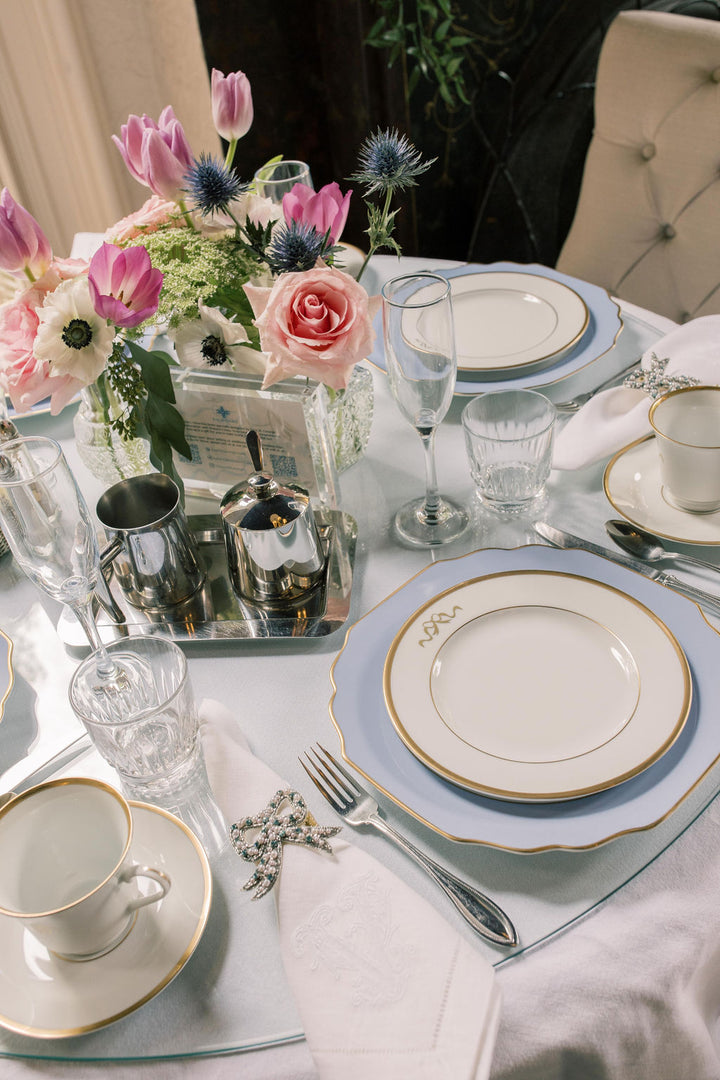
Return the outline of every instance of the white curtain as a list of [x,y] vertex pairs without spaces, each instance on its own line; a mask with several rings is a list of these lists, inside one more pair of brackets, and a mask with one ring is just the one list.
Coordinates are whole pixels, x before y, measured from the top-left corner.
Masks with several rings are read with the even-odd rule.
[[132,113],[146,113],[156,121],[163,107],[171,104],[184,127],[195,156],[202,150],[220,153],[220,142],[212,124],[209,83],[194,0],[0,0],[0,183],[37,218],[58,256],[68,255],[76,231],[103,231],[117,220],[138,208],[151,192],[131,178],[111,138]]

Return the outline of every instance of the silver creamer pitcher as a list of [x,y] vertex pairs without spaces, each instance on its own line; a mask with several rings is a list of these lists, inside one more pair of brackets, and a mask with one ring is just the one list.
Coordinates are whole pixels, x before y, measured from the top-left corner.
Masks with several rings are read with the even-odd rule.
[[230,579],[237,594],[251,601],[278,599],[309,590],[319,582],[323,575],[325,561],[310,501],[304,493],[281,486],[264,470],[260,438],[255,430],[247,434],[247,445],[256,472],[244,483],[236,485],[225,494],[220,506]]
[[201,565],[196,541],[188,526],[181,502],[179,489],[170,477],[160,472],[128,478],[114,485],[103,494],[97,503],[96,515],[110,537],[109,546],[100,554],[103,568],[112,563],[114,575],[131,605],[152,612],[159,612],[183,602],[195,594],[204,583],[205,573]]

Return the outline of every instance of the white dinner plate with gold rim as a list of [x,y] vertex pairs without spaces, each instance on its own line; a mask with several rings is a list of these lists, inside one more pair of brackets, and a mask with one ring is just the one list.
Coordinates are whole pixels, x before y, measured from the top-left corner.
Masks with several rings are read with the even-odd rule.
[[[606,289],[539,264],[525,264],[506,262],[488,264],[469,264],[451,269],[433,270],[450,281],[454,291],[462,279],[489,273],[521,273],[566,285],[578,295],[586,307],[589,317],[587,329],[573,346],[559,352],[548,366],[524,372],[511,371],[492,376],[486,373],[479,388],[477,374],[469,376],[463,371],[459,371],[455,387],[455,395],[475,396],[478,392],[521,387],[539,389],[557,387],[567,379],[599,362],[597,382],[610,375],[611,354],[623,327],[619,306],[610,296]],[[375,340],[373,348],[367,358],[369,362],[383,371],[387,370],[383,344],[382,312],[374,318]]]
[[2,718],[5,704],[11,692],[14,680],[14,674],[12,660],[13,648],[13,644],[10,638],[0,629],[0,721]]
[[606,467],[603,483],[606,496],[617,512],[632,523],[648,530],[657,536],[681,543],[699,545],[720,545],[720,511],[706,514],[696,514],[680,510],[664,498],[658,451],[654,435],[649,435],[628,445],[615,454]]
[[499,799],[550,802],[577,798],[625,782],[659,759],[679,736],[690,710],[692,685],[687,661],[675,637],[651,611],[615,588],[576,575],[523,570],[485,576],[456,585],[427,601],[400,628],[388,652],[384,668],[384,696],[393,724],[410,751],[430,768],[459,786]]
[[[589,312],[585,301],[569,285],[548,277],[516,271],[470,273],[451,279],[456,348],[460,378],[481,378],[518,375],[539,371],[555,362],[578,342],[589,326]],[[428,318],[430,314],[426,310],[421,317]]]
[[[334,662],[331,675],[333,688],[330,710],[345,760],[390,800],[445,838],[522,852],[590,849],[626,834],[650,828],[664,820],[698,787],[720,760],[720,728],[717,723],[720,698],[717,664],[720,636],[695,603],[639,573],[580,549],[565,550],[534,544],[512,549],[486,548],[461,557],[437,561],[406,582],[354,624]],[[586,577],[613,586],[654,612],[677,639],[691,667],[693,699],[688,720],[675,742],[656,762],[625,782],[569,802],[515,802],[492,798],[461,788],[430,769],[405,746],[388,716],[383,693],[383,674],[387,653],[400,627],[425,603],[443,591],[470,579],[511,570],[547,570]],[[518,657],[515,678],[523,678],[522,658]]]
[[118,947],[101,958],[83,962],[67,962],[54,957],[15,919],[0,919],[0,1024],[16,1033],[47,1039],[78,1035],[99,1029],[133,1012],[160,992],[186,964],[201,938],[209,914],[212,888],[211,874],[206,854],[194,834],[174,816],[154,806],[131,802],[133,825],[131,852],[135,861],[162,869],[172,880],[170,891],[160,902],[140,909],[133,929]]

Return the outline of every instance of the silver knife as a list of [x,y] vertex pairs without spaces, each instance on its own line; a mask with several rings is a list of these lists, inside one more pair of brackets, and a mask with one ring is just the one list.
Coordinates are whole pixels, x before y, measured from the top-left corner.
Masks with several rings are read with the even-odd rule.
[[543,522],[538,522],[533,525],[538,535],[556,547],[565,549],[576,548],[604,557],[615,563],[640,573],[644,576],[670,588],[708,609],[714,615],[720,618],[720,598],[687,583],[667,572],[651,566],[640,560],[608,548]]
[[22,779],[15,782],[11,791],[0,794],[0,808],[6,804],[12,798],[26,790],[52,777],[57,771],[66,766],[89,749],[92,744],[88,734],[84,733],[68,744]]

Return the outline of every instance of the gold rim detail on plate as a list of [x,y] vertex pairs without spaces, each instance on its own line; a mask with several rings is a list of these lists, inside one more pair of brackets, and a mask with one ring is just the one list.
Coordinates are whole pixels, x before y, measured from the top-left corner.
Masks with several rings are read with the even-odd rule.
[[[548,802],[574,799],[613,787],[639,774],[660,758],[677,739],[687,719],[692,697],[692,683],[685,655],[676,638],[656,615],[638,601],[612,586],[579,576],[554,571],[519,570],[481,576],[452,586],[424,604],[406,620],[395,636],[387,654],[383,675],[383,687],[386,706],[398,735],[415,756],[439,775],[472,792],[509,801]],[[590,602],[594,602],[593,592],[601,603],[611,597],[622,601],[618,612],[609,612],[611,618],[624,618],[624,606],[631,617],[638,612],[658,629],[678,662],[680,700],[677,715],[668,718],[667,725],[670,729],[660,743],[648,749],[644,744],[639,747],[640,758],[629,767],[602,761],[602,749],[609,747],[608,753],[617,749],[628,759],[637,758],[638,748],[633,746],[639,721],[637,712],[626,718],[612,737],[601,741],[597,749],[569,755],[567,760],[540,762],[520,760],[516,771],[518,778],[512,787],[495,785],[483,776],[483,772],[501,771],[497,757],[458,738],[457,733],[439,714],[433,715],[431,694],[413,701],[413,708],[404,707],[404,719],[392,686],[394,666],[401,655],[406,666],[412,658],[415,665],[409,633],[421,627],[427,614],[449,605],[448,599],[460,601],[463,591],[470,596],[487,586],[489,590],[511,584],[534,577],[541,591],[546,584],[563,582],[591,587]],[[574,771],[581,756],[592,777],[594,769],[602,777],[571,788],[548,787],[554,774]],[[457,759],[460,741],[468,751],[468,768],[464,773],[437,758],[438,744],[449,760]],[[520,786],[522,773],[539,773],[533,789]],[[646,649],[641,626],[627,629],[636,636],[635,649]],[[405,697],[415,695],[417,682],[404,688]],[[587,614],[586,602],[581,596],[575,603],[584,610],[576,613]],[[649,721],[655,709],[647,716],[641,716],[650,737]],[[436,637],[442,634],[441,623],[435,623]],[[621,736],[624,731],[630,748],[623,746]],[[549,602],[541,602],[540,607],[560,607]],[[509,604],[507,608],[528,607],[521,604]],[[474,766],[481,777],[471,775]],[[445,640],[457,632],[454,628]],[[603,769],[608,769],[608,775],[601,775]],[[551,780],[541,777],[544,771]],[[613,635],[612,627],[604,627]],[[511,758],[506,764],[515,765]]]
[[[607,464],[603,476],[603,488],[606,497],[617,513],[632,524],[652,532],[655,536],[675,542],[697,546],[715,547],[720,546],[720,510],[711,513],[697,514],[680,510],[662,497],[662,487],[659,476],[659,461],[653,460],[650,472],[657,473],[653,483],[662,501],[662,511],[667,514],[669,525],[660,523],[653,513],[643,515],[641,506],[630,506],[630,499],[622,500],[617,489],[617,474],[632,458],[641,457],[650,452],[650,447],[655,445],[655,436],[651,433],[636,440],[617,451]],[[680,535],[680,532],[692,531],[691,525],[698,529],[715,528],[715,538],[704,539],[696,533],[695,537]],[[636,470],[637,481],[641,486],[644,475]],[[676,521],[680,529],[672,528]],[[647,484],[648,478],[646,470],[645,479]]]
[[[542,340],[546,341],[559,333],[561,313],[548,297],[539,295],[541,291],[556,291],[566,300],[579,306],[579,318],[575,318],[574,333],[549,350],[511,363],[493,363],[490,356],[483,357],[483,363],[467,364],[468,354],[458,349],[458,374],[464,377],[476,377],[479,383],[486,377],[501,378],[504,374],[533,373],[559,360],[579,342],[588,328],[590,315],[587,303],[571,286],[555,278],[518,269],[500,271],[486,270],[454,275],[447,278],[450,284],[456,318],[456,337],[458,320],[457,315],[461,302],[472,298],[463,287],[468,282],[470,290],[475,281],[475,292],[501,292],[530,295],[543,302],[552,309],[556,318],[556,327]],[[543,342],[514,351],[518,354],[537,352]],[[533,292],[533,281],[542,283],[534,287],[539,291]]]

